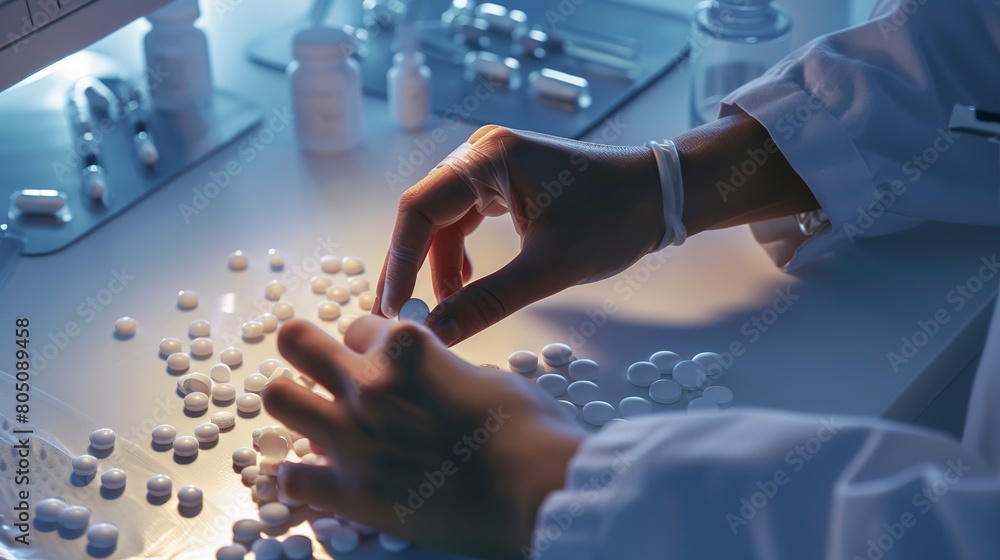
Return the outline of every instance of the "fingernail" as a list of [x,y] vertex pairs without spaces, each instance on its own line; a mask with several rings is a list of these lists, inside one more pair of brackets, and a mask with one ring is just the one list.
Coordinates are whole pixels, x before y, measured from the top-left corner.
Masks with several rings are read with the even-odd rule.
[[390,305],[388,299],[383,299],[381,303],[381,308],[383,315],[387,318],[395,318],[398,314]]
[[444,317],[436,323],[432,330],[445,345],[451,345],[458,341],[464,334],[464,328],[458,320],[453,317]]

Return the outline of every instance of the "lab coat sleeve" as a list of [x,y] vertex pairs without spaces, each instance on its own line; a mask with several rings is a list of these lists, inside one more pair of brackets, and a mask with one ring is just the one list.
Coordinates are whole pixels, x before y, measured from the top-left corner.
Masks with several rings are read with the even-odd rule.
[[[930,221],[1000,226],[999,178],[996,149],[980,138],[948,132],[948,123],[955,103],[1000,110],[1000,10],[992,0],[908,0],[881,2],[868,23],[814,40],[723,101],[719,115],[746,112],[764,125],[779,148],[816,197],[828,221],[822,228],[789,218],[753,225],[755,235],[784,266],[798,248],[798,258],[789,267],[831,250],[837,244],[896,232]],[[749,150],[743,166],[735,166],[727,188],[737,188],[759,163],[760,150]]]
[[542,560],[643,559],[877,560],[926,558],[995,559],[1000,556],[1000,483],[987,463],[944,435],[873,420],[832,417],[821,418],[772,412],[735,411],[718,413],[657,415],[604,429],[587,440],[569,464],[565,489],[550,493],[538,513],[532,546],[523,550],[524,557]]

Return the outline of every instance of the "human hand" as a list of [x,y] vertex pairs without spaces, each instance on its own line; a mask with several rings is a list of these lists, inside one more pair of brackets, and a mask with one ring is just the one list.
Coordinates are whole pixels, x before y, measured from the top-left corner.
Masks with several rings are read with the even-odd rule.
[[[449,346],[492,325],[522,307],[574,285],[606,278],[627,268],[657,246],[665,232],[659,172],[650,148],[599,145],[492,126],[479,129],[470,139],[475,154],[461,174],[448,166],[440,166],[401,197],[391,244],[378,283],[374,312],[392,318],[412,293],[418,271],[429,254],[434,291],[439,302],[426,323]],[[509,211],[521,241],[521,253],[503,268],[466,286],[471,276],[471,266],[464,247],[465,238],[475,230],[487,214],[496,215]],[[499,199],[485,209],[472,183],[483,177],[505,183],[496,187]]]
[[488,558],[521,558],[520,547],[530,544],[536,513],[550,491],[563,487],[567,464],[583,438],[582,431],[559,410],[552,399],[518,376],[473,366],[453,355],[423,326],[369,316],[358,319],[346,333],[343,345],[309,323],[291,320],[280,330],[278,344],[283,357],[335,394],[332,403],[290,380],[278,379],[262,392],[267,412],[306,437],[332,461],[330,466],[284,463],[279,473],[279,486],[293,499],[315,504],[417,544],[459,554]]

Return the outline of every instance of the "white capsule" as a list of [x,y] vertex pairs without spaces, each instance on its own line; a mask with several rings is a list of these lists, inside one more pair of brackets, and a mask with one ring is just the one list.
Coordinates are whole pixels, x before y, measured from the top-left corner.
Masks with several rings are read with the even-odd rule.
[[228,347],[220,353],[220,361],[224,364],[231,367],[235,367],[241,364],[243,359],[243,354],[241,350],[235,347]]
[[216,560],[244,560],[247,553],[247,549],[239,543],[224,545],[218,549],[216,553]]
[[627,374],[628,381],[634,385],[641,387],[647,387],[660,378],[660,371],[658,367],[652,363],[648,362],[637,362],[628,367]]
[[277,302],[272,305],[271,312],[279,321],[284,321],[290,319],[294,316],[294,309],[292,305],[286,302]]
[[250,542],[258,539],[263,529],[263,525],[258,519],[243,519],[236,521],[233,525],[233,535],[235,541],[244,542]]
[[130,317],[123,317],[116,320],[114,324],[115,333],[123,337],[130,337],[135,334],[137,327],[137,321]]
[[259,539],[254,542],[251,547],[251,552],[253,552],[255,560],[280,560],[284,553],[281,544],[277,539],[268,537]]
[[203,492],[200,488],[189,485],[179,489],[177,493],[178,502],[181,507],[192,508],[200,506],[203,501]]
[[266,527],[278,527],[284,524],[289,520],[290,514],[289,508],[285,505],[279,502],[273,502],[262,505],[259,509],[259,515],[262,522]]
[[228,258],[228,264],[229,268],[235,271],[241,271],[246,269],[248,265],[248,256],[243,251],[237,250],[230,254]]
[[60,512],[58,519],[59,525],[64,528],[70,530],[78,530],[86,527],[89,523],[91,515],[91,510],[85,506],[77,505],[69,505]]
[[700,364],[691,360],[683,360],[675,365],[673,372],[673,378],[684,390],[696,390],[704,386],[707,382],[707,377],[704,367]]
[[649,394],[651,399],[657,403],[666,404],[673,404],[680,400],[683,393],[683,388],[675,381],[667,379],[659,379],[649,386]]
[[674,367],[683,359],[677,354],[670,351],[659,351],[650,356],[649,362],[657,366],[662,376],[672,376]]
[[209,398],[207,394],[199,392],[193,392],[185,396],[183,400],[185,409],[191,413],[200,413],[206,411],[209,405]]
[[187,290],[183,290],[178,293],[177,300],[177,304],[179,308],[187,310],[193,309],[197,307],[199,302],[199,298],[196,292]]
[[722,375],[725,370],[725,367],[723,359],[719,354],[712,352],[705,352],[695,355],[691,360],[699,364],[704,368],[707,375],[711,378],[716,378]]
[[256,464],[257,460],[257,454],[252,448],[242,447],[233,451],[232,456],[233,463],[235,467],[242,469]]
[[164,356],[168,356],[182,351],[182,344],[180,340],[176,338],[168,337],[161,340],[158,347],[160,354]]
[[272,269],[279,269],[283,268],[284,264],[284,260],[282,255],[280,251],[273,248],[268,250],[268,260],[269,264]]
[[565,393],[568,387],[568,382],[562,375],[556,374],[545,374],[538,377],[536,384],[543,390],[555,398]]
[[619,405],[619,409],[623,418],[627,420],[640,416],[648,414],[652,411],[652,406],[649,401],[641,397],[631,396],[633,397],[627,397],[621,400]]
[[231,379],[231,368],[227,365],[223,363],[219,363],[212,366],[209,375],[212,380],[217,383],[228,383]]
[[331,301],[325,301],[318,304],[317,311],[319,318],[325,321],[332,321],[337,319],[341,314],[341,308],[338,303]]
[[218,441],[220,433],[220,426],[211,421],[197,426],[194,431],[195,437],[199,444],[210,444]]
[[75,474],[81,477],[88,477],[96,474],[98,466],[98,462],[96,458],[90,455],[81,455],[73,459],[71,463],[74,474]]
[[186,395],[197,392],[208,394],[212,393],[212,382],[209,377],[201,373],[194,372],[185,375],[179,378],[177,382],[177,389],[182,395]]
[[62,510],[69,506],[62,498],[48,498],[39,501],[35,506],[35,513],[36,519],[42,522],[53,523],[57,521]]
[[320,263],[322,271],[327,274],[334,274],[341,271],[342,265],[339,257],[331,255],[325,255],[320,259]]
[[333,530],[342,525],[340,521],[331,517],[317,519],[312,522],[312,526],[313,532],[317,540],[321,542],[327,542],[332,536]]
[[287,291],[286,285],[277,280],[273,280],[267,283],[264,290],[265,297],[269,300],[274,301],[279,300]]
[[573,355],[572,350],[568,345],[560,343],[554,343],[544,346],[542,352],[542,357],[546,364],[553,367],[559,367],[567,365],[572,361]]
[[113,430],[106,428],[102,428],[92,432],[89,437],[90,444],[95,450],[99,450],[101,451],[110,449],[114,447],[116,438],[116,434]]
[[293,451],[297,456],[301,457],[312,452],[311,447],[310,440],[306,438],[299,438],[294,441],[292,447]]
[[399,552],[405,550],[411,546],[409,542],[392,536],[384,532],[379,534],[379,542],[384,550],[392,552]]
[[520,374],[530,374],[537,370],[538,362],[538,357],[535,353],[525,350],[518,350],[508,356],[508,364],[512,372]]
[[259,467],[255,466],[256,460],[256,455],[254,452],[253,463],[243,468],[242,469],[240,474],[243,482],[249,485],[253,485],[259,476]]
[[370,290],[370,285],[368,279],[361,277],[354,277],[349,280],[348,284],[348,288],[351,294],[356,296]]
[[126,483],[126,475],[125,471],[119,468],[111,468],[104,471],[101,475],[101,483],[102,487],[112,491],[119,490],[125,487]]
[[567,390],[568,400],[578,405],[585,405],[600,398],[600,389],[595,383],[588,381],[575,381],[568,386]]
[[351,552],[357,548],[360,539],[359,535],[352,527],[340,526],[331,529],[330,544],[331,548],[338,552]]
[[250,393],[259,393],[264,389],[269,379],[260,373],[253,373],[244,377],[244,389]]
[[430,313],[428,305],[422,300],[418,298],[411,298],[401,306],[398,317],[401,320],[407,320],[421,325],[425,324]]
[[584,420],[591,424],[600,426],[612,419],[615,415],[615,410],[613,406],[606,402],[597,400],[588,403],[584,405],[582,413]]
[[568,367],[568,373],[570,377],[575,380],[597,381],[600,376],[600,367],[595,361],[587,359],[579,359],[571,362]]
[[177,436],[177,431],[174,426],[167,424],[156,426],[151,433],[152,442],[157,445],[160,446],[172,445]]
[[167,359],[167,365],[170,370],[177,372],[182,372],[187,370],[190,366],[190,357],[186,354],[178,352],[169,355]]
[[722,409],[730,407],[733,402],[734,395],[732,390],[726,387],[720,386],[712,386],[707,388],[702,392],[702,397],[714,402]]
[[270,313],[264,313],[257,319],[261,324],[263,328],[264,333],[271,333],[277,330],[278,324],[278,318],[274,315]]
[[349,328],[357,318],[357,316],[351,315],[343,315],[338,319],[337,324],[338,331],[342,334],[346,333]]
[[172,480],[167,475],[155,475],[147,480],[147,492],[150,496],[159,497],[170,495],[172,491]]
[[348,289],[340,286],[333,286],[327,290],[326,295],[327,299],[342,304],[346,304],[350,299],[350,293]]
[[199,440],[192,436],[180,436],[173,443],[173,450],[176,455],[184,458],[191,457],[197,454],[199,449]]
[[261,408],[261,399],[257,394],[251,393],[247,393],[237,398],[236,403],[238,411],[245,414],[253,414],[259,412]]
[[355,276],[363,273],[365,268],[363,260],[357,257],[344,257],[341,262],[341,267],[344,273],[349,276]]
[[264,328],[261,322],[255,321],[247,321],[242,324],[241,329],[242,337],[246,340],[255,340],[264,335]]
[[310,286],[313,293],[318,294],[325,294],[328,289],[332,286],[333,282],[330,278],[323,276],[313,276],[310,280]]
[[303,535],[293,535],[286,538],[282,543],[285,558],[289,560],[301,560],[308,559],[313,557],[313,550],[312,541],[307,537]]
[[704,398],[695,398],[688,403],[688,412],[705,411],[719,411],[719,405],[710,399]]
[[111,523],[101,522],[90,526],[87,531],[87,537],[88,545],[95,549],[104,550],[116,547],[119,537],[119,528],[115,525]]
[[193,338],[206,337],[210,336],[211,329],[209,321],[203,320],[196,320],[189,323],[188,334]]
[[560,410],[565,414],[568,419],[574,420],[578,417],[579,413],[579,409],[574,403],[564,400],[558,400],[557,404]]

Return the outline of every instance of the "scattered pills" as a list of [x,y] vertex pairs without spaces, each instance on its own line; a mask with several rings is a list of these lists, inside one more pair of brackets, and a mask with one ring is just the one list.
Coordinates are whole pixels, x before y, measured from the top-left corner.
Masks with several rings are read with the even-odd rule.
[[401,306],[398,317],[401,320],[408,320],[418,324],[425,324],[430,312],[428,305],[422,300],[418,298],[411,298]]
[[286,302],[277,302],[271,306],[271,313],[280,321],[284,321],[290,319],[294,316],[294,309],[292,305]]
[[650,413],[652,409],[651,403],[642,397],[630,396],[621,400],[619,404],[619,409],[623,418],[627,420]]
[[230,367],[235,367],[241,364],[243,359],[243,354],[241,350],[235,347],[229,347],[220,352],[220,361],[224,364]]
[[102,428],[92,432],[89,437],[90,445],[96,450],[102,451],[114,448],[116,436],[113,430],[106,428]]
[[203,320],[194,320],[189,324],[188,331],[189,335],[193,338],[204,337],[209,337],[211,330],[209,321]]
[[363,310],[367,311],[371,311],[373,307],[376,296],[374,291],[369,290],[363,292],[359,294],[358,303],[359,307]]
[[287,456],[290,444],[290,436],[283,435],[278,430],[271,428],[265,428],[256,444],[262,455],[266,457],[275,458],[281,460]]
[[331,517],[326,518],[320,518],[312,522],[313,532],[318,541],[327,542],[332,536],[333,530],[342,525],[339,520]]
[[174,426],[167,424],[163,424],[154,428],[151,433],[152,442],[157,445],[163,446],[172,445],[177,436],[177,431]]
[[662,376],[672,376],[674,367],[683,359],[677,354],[670,351],[659,351],[650,356],[649,362],[657,366]]
[[212,399],[218,403],[228,403],[232,401],[236,398],[237,391],[236,386],[231,383],[216,383],[212,388]]
[[319,259],[322,271],[327,274],[334,274],[341,271],[342,265],[339,257],[332,255],[325,255]]
[[370,290],[370,286],[369,282],[366,278],[358,277],[354,277],[349,280],[348,284],[348,288],[351,294],[356,296]]
[[312,452],[310,440],[306,438],[299,438],[293,442],[292,448],[294,452],[297,456],[301,457]]
[[194,431],[195,437],[200,444],[209,444],[217,441],[220,434],[220,426],[219,426],[213,422],[208,422],[197,426]]
[[595,400],[584,405],[582,413],[584,420],[591,424],[600,426],[612,419],[615,415],[615,408],[610,404],[603,401]]
[[258,519],[240,519],[233,524],[233,533],[235,541],[244,542],[250,542],[258,539],[263,529],[263,525]]
[[245,270],[248,266],[248,256],[243,251],[237,250],[230,254],[228,258],[228,265],[231,270],[238,271]]
[[289,507],[279,502],[270,502],[259,507],[259,515],[262,523],[267,527],[278,527],[286,523],[289,519],[291,513]]
[[568,373],[570,377],[575,380],[598,381],[600,374],[600,367],[595,361],[587,359],[579,359],[570,363],[568,367]]
[[263,375],[269,377],[276,369],[282,365],[281,361],[274,358],[270,358],[262,361],[258,364],[258,372]]
[[190,351],[192,356],[200,358],[206,358],[211,356],[214,351],[214,343],[208,338],[200,337],[195,339],[191,342]]
[[183,402],[186,410],[191,413],[200,413],[206,411],[209,405],[209,398],[207,394],[198,392],[194,392],[185,396]]
[[200,506],[203,500],[203,492],[200,488],[189,485],[179,489],[177,493],[178,502],[181,507],[192,508]]
[[310,286],[313,293],[318,294],[325,294],[328,289],[332,287],[333,282],[330,278],[323,276],[313,276],[310,281]]
[[711,378],[716,378],[722,375],[725,370],[725,367],[723,359],[719,354],[712,352],[705,352],[695,355],[691,360],[699,364],[704,368],[707,375]]
[[272,269],[281,269],[284,265],[284,261],[282,253],[278,250],[273,248],[268,250],[268,260],[269,264]]
[[178,372],[186,371],[190,366],[190,357],[186,354],[178,352],[169,355],[167,359],[167,365],[170,370]]
[[198,453],[199,447],[199,440],[192,436],[182,436],[175,439],[172,446],[175,454],[179,457],[185,458],[194,456]]
[[705,389],[702,394],[702,397],[716,403],[722,409],[730,407],[733,402],[734,395],[732,390],[723,386],[712,386]]
[[696,398],[690,401],[687,408],[689,412],[698,411],[719,411],[719,405],[711,400],[703,397],[701,398]]
[[52,523],[57,522],[61,513],[68,505],[65,501],[59,498],[49,498],[38,501],[35,505],[35,516],[39,521]]
[[277,301],[286,293],[287,289],[284,284],[277,280],[272,280],[265,285],[264,293],[266,299],[273,301]]
[[259,373],[254,373],[247,375],[244,379],[244,388],[247,392],[254,393],[260,393],[266,385],[268,381],[267,377]]
[[340,317],[341,313],[341,308],[338,303],[331,301],[323,301],[317,306],[317,311],[319,318],[325,321],[333,321]]
[[600,389],[596,384],[590,381],[575,381],[568,386],[567,391],[569,401],[582,406],[587,404],[600,398]]
[[125,487],[126,483],[126,475],[125,471],[119,468],[111,468],[104,471],[101,475],[101,485],[108,490],[119,490]]
[[186,395],[197,392],[208,394],[212,392],[212,383],[210,378],[204,374],[195,372],[183,376],[178,379],[177,385],[177,389],[182,395]]
[[137,321],[130,317],[123,317],[116,320],[114,324],[115,333],[123,337],[129,337],[135,334],[137,327]]
[[247,553],[247,549],[242,545],[234,543],[220,547],[216,553],[216,560],[243,560]]
[[284,555],[288,560],[305,560],[313,557],[313,550],[312,541],[307,537],[303,535],[293,535],[286,538],[282,543]]
[[101,522],[90,526],[87,531],[87,537],[88,545],[96,549],[109,549],[117,546],[119,535],[119,528],[115,525],[111,523],[105,523]]
[[662,404],[673,404],[680,400],[683,393],[683,388],[677,382],[667,379],[661,379],[652,383],[649,388],[649,394],[652,401]]
[[[240,472],[243,482],[249,485],[253,485],[256,481],[259,475],[259,467],[252,463],[244,468]],[[256,454],[254,454],[253,461],[256,462]]]
[[257,454],[252,448],[242,447],[233,451],[232,456],[233,463],[235,467],[242,469],[256,464],[257,460]]
[[562,375],[556,374],[544,374],[537,378],[536,383],[540,388],[552,396],[556,397],[564,394],[568,387],[568,382]]
[[83,477],[88,477],[96,474],[98,466],[98,462],[96,458],[90,455],[81,455],[73,459],[71,463],[74,474]]
[[146,488],[149,495],[155,497],[161,497],[170,495],[172,491],[172,480],[167,475],[155,475],[147,480]]
[[264,332],[263,324],[258,321],[247,321],[242,324],[241,329],[241,335],[246,340],[255,340],[263,336]]
[[340,334],[345,334],[350,327],[357,318],[357,316],[351,315],[343,315],[338,319],[337,324],[337,328]]
[[558,367],[567,365],[571,362],[573,357],[572,350],[568,345],[560,343],[554,343],[544,346],[542,352],[542,358],[547,365],[554,367]]
[[357,548],[360,538],[359,534],[352,528],[341,525],[332,529],[329,542],[331,548],[338,552],[351,552]]
[[392,552],[399,552],[405,550],[411,546],[409,542],[392,536],[384,532],[379,534],[378,540],[384,550]]
[[246,393],[237,398],[236,403],[238,411],[247,414],[251,414],[259,412],[262,404],[261,399],[257,394],[251,393]]
[[276,539],[272,538],[263,538],[255,541],[251,546],[251,551],[254,555],[255,560],[281,560],[283,553],[283,549],[280,542]]
[[182,351],[182,343],[178,338],[168,337],[162,339],[159,343],[158,348],[161,355],[168,356]]
[[365,268],[363,260],[357,257],[344,257],[341,262],[342,271],[349,276],[355,276],[363,273]]
[[350,293],[347,288],[339,286],[333,286],[327,290],[326,295],[327,299],[342,304],[346,304],[350,299]]
[[637,362],[628,367],[627,376],[628,381],[634,385],[641,387],[647,387],[660,378],[660,371],[658,367],[652,363],[648,362]]
[[700,364],[691,360],[683,360],[674,367],[673,374],[673,378],[684,390],[696,390],[704,386],[707,382],[707,377],[704,367]]
[[199,300],[198,294],[193,291],[183,290],[178,293],[177,300],[177,306],[182,309],[188,310],[196,308],[198,306]]
[[558,400],[557,404],[559,408],[569,419],[574,420],[578,417],[579,411],[577,407],[574,403],[564,400]]
[[272,372],[268,378],[268,384],[280,378],[294,379],[294,374],[293,376],[292,370],[286,367],[279,367]]
[[69,505],[60,512],[58,518],[59,525],[64,528],[70,530],[78,530],[86,527],[89,523],[92,512],[88,507],[79,505]]
[[257,319],[261,324],[263,328],[263,333],[272,333],[277,330],[278,324],[278,318],[274,315],[270,313],[264,313]]
[[[225,364],[219,363],[212,366],[212,369],[208,370],[208,376],[217,383],[229,383],[233,376],[233,370]],[[214,389],[212,395],[215,396]]]
[[520,350],[512,353],[508,358],[508,364],[512,372],[520,374],[530,374],[537,370],[538,362],[538,356],[532,352],[524,350]]

